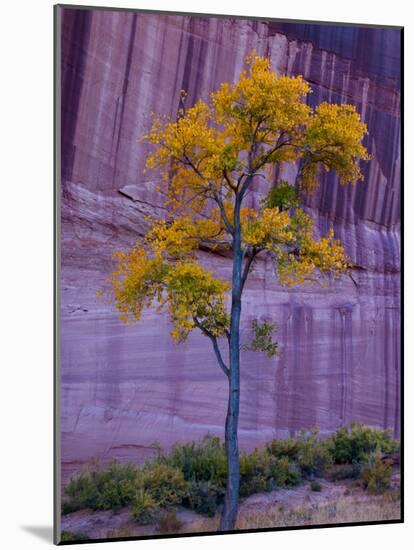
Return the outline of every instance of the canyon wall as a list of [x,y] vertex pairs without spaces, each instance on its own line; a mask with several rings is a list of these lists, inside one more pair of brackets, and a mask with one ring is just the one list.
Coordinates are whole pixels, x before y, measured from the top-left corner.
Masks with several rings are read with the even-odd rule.
[[[151,443],[158,441],[164,448],[177,441],[196,439],[208,432],[222,436],[226,407],[226,380],[216,363],[209,341],[194,332],[186,344],[176,345],[171,339],[168,318],[148,309],[137,326],[123,326],[112,308],[95,297],[112,268],[111,252],[129,247],[144,234],[146,214],[164,216],[163,197],[156,189],[157,174],[142,171],[149,146],[137,139],[149,129],[151,112],[176,116],[182,88],[188,91],[190,101],[206,97],[224,81],[237,80],[245,55],[253,50],[271,57],[274,70],[289,75],[303,74],[312,86],[311,104],[325,101],[354,103],[370,129],[366,144],[373,159],[364,166],[365,182],[341,188],[333,175],[324,176],[317,194],[305,200],[321,234],[333,227],[355,265],[351,276],[325,284],[286,289],[276,282],[270,262],[261,261],[248,282],[243,307],[243,339],[247,338],[251,318],[267,317],[278,323],[281,357],[270,359],[256,353],[243,352],[240,428],[241,446],[249,449],[275,436],[283,436],[317,424],[324,433],[356,420],[390,429],[398,436],[400,415],[400,30],[324,25],[310,25],[250,20],[144,14],[130,12],[60,8],[62,97],[61,102],[61,403],[62,459],[64,472],[70,472],[92,457],[138,461],[152,455]],[[227,259],[204,251],[200,260],[222,277],[229,277],[231,266]],[[257,202],[266,188],[263,183],[256,184],[252,200]]]

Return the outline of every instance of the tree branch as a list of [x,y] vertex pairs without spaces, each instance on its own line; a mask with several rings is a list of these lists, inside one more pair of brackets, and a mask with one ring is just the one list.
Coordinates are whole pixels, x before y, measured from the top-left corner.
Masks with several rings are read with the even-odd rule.
[[217,337],[213,335],[210,331],[205,328],[196,317],[192,317],[195,324],[202,332],[204,334],[211,340],[213,345],[214,351],[220,367],[223,371],[226,376],[229,378],[230,370],[223,361],[221,353],[217,341]]
[[224,208],[224,204],[222,200],[222,199],[217,192],[217,191],[212,188],[211,189],[213,193],[213,199],[217,204],[220,210],[221,215],[226,228],[228,232],[232,235],[234,234],[234,229],[229,220]]
[[236,187],[234,185],[231,181],[228,175],[227,170],[223,168],[223,171],[222,171],[224,179],[225,179],[229,187],[234,191],[236,191]]
[[184,154],[184,161],[180,161],[185,165],[191,167],[194,172],[207,184],[206,191],[212,191],[212,199],[216,202],[219,207],[222,218],[226,228],[228,232],[232,235],[233,233],[233,228],[229,221],[224,208],[223,202],[217,191],[214,188],[210,181],[206,179],[200,171],[194,164],[188,156]]
[[257,166],[254,167],[254,171],[256,171],[263,167],[269,160],[271,156],[284,146],[294,146],[295,144],[289,140],[281,143],[279,145],[279,139],[275,147],[271,148],[262,159]]
[[224,240],[219,240],[210,238],[202,237],[193,237],[199,240],[201,244],[205,244],[208,245],[208,244],[220,246],[228,246],[231,248],[232,245],[230,241]]
[[247,258],[243,271],[241,281],[241,289],[243,290],[246,281],[251,267],[255,258],[261,250],[264,250],[261,248],[253,247],[250,254]]

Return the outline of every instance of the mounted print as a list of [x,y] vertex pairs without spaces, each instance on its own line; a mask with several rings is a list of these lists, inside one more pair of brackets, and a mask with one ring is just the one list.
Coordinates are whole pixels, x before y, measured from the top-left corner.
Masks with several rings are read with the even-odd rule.
[[55,7],[56,203],[55,540],[56,544],[393,522],[403,522],[401,491],[401,174],[402,28],[144,11],[59,5]]

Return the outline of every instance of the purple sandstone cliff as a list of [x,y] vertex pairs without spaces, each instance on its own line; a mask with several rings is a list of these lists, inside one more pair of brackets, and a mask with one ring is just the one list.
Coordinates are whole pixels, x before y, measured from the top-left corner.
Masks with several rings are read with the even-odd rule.
[[[355,264],[352,276],[323,287],[282,288],[275,280],[270,263],[262,261],[248,282],[243,309],[244,334],[252,318],[265,316],[278,322],[282,357],[273,360],[245,351],[242,362],[241,444],[245,449],[316,423],[324,432],[355,420],[392,429],[399,436],[400,352],[400,31],[213,18],[167,16],[121,12],[63,9],[61,13],[62,81],[61,304],[61,390],[62,464],[66,473],[92,457],[140,460],[151,455],[150,444],[158,440],[164,448],[176,441],[198,439],[207,432],[223,435],[226,400],[226,382],[207,340],[195,333],[186,344],[177,346],[171,341],[167,318],[149,309],[138,326],[124,326],[110,307],[96,299],[96,293],[112,268],[112,250],[127,248],[144,234],[146,214],[163,215],[162,197],[156,192],[157,174],[142,173],[148,146],[136,140],[149,129],[150,112],[174,115],[178,108],[180,89],[187,89],[191,100],[206,96],[222,82],[235,80],[243,66],[243,59],[253,48],[271,57],[275,70],[291,75],[303,74],[314,89],[309,101],[354,102],[369,128],[368,147],[373,159],[365,168],[365,182],[342,189],[333,176],[324,177],[320,190],[306,203],[322,233],[332,226]],[[201,260],[224,278],[230,274],[229,260],[204,252]],[[265,187],[255,189],[256,201]]]

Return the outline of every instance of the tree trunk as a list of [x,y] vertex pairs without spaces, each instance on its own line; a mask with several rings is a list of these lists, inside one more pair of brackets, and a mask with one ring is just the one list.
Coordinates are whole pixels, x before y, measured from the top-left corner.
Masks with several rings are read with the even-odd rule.
[[239,496],[240,474],[238,440],[238,419],[239,413],[240,391],[239,360],[239,349],[233,353],[229,352],[233,360],[230,361],[229,391],[227,415],[225,429],[225,443],[227,463],[227,483],[225,500],[220,523],[220,530],[230,530],[234,529],[237,517]]
[[240,474],[238,439],[238,424],[240,397],[240,327],[241,305],[241,273],[243,257],[241,245],[240,227],[238,221],[240,215],[236,206],[235,219],[235,233],[233,243],[233,254],[232,301],[230,327],[230,346],[229,357],[230,361],[228,406],[225,429],[225,443],[227,463],[227,483],[225,500],[220,523],[220,530],[230,530],[234,529],[237,517],[239,496]]

